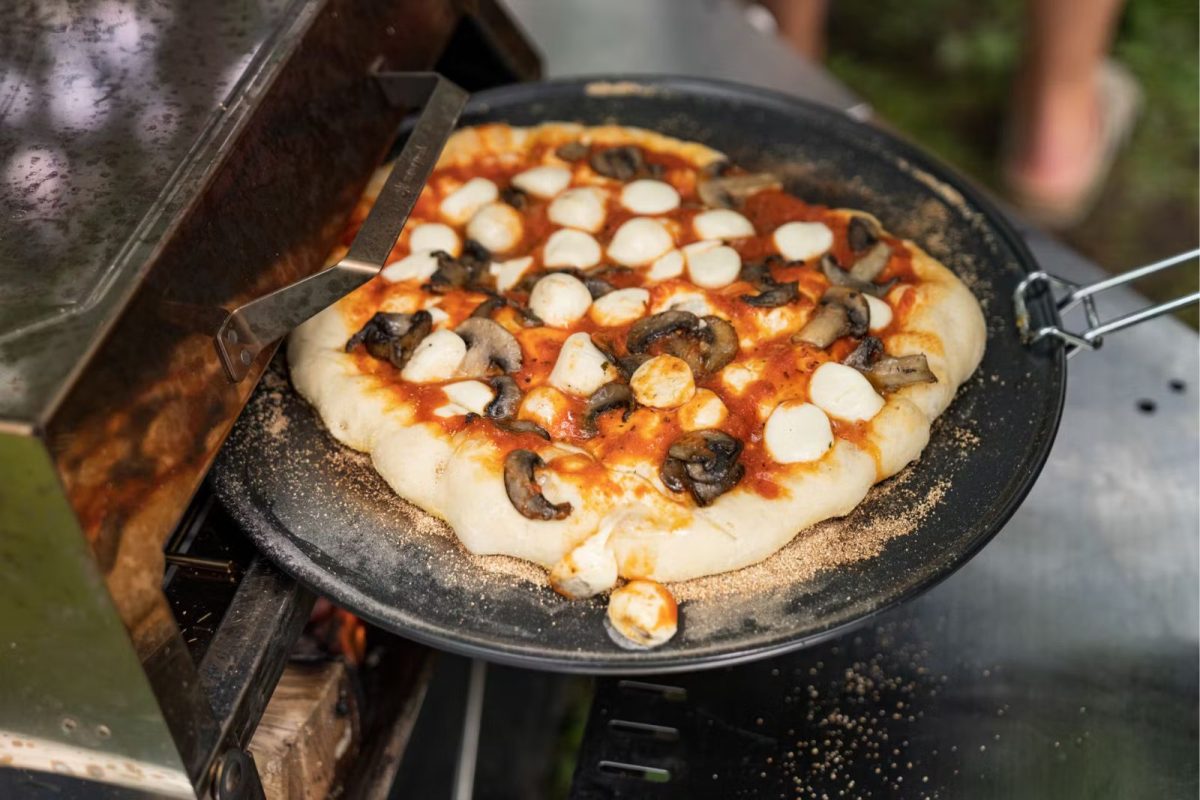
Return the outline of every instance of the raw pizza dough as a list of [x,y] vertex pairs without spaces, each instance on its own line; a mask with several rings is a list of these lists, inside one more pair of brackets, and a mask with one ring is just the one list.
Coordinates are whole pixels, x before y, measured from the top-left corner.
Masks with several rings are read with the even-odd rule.
[[[609,590],[622,579],[674,582],[737,569],[769,557],[810,524],[851,512],[872,486],[917,458],[928,441],[930,426],[982,358],[986,330],[978,302],[957,277],[913,243],[890,236],[868,214],[805,204],[777,187],[740,186],[717,151],[638,129],[552,123],[524,129],[497,124],[461,130],[450,139],[383,273],[293,332],[288,349],[292,380],[341,443],[365,453],[396,494],[448,522],[469,552],[525,558],[551,570],[555,588],[573,597]],[[494,424],[486,412],[497,391],[489,382],[506,364],[470,365],[466,341],[454,331],[497,289],[510,301],[490,316],[520,344],[520,366],[511,373],[522,394],[517,419],[543,428],[552,441]],[[721,431],[744,445],[737,458],[745,473],[708,505],[664,485],[661,469],[672,443],[695,428]],[[737,336],[737,356],[713,371],[689,375],[685,340],[635,356],[625,352],[631,326],[656,314],[681,311],[729,322]],[[872,318],[824,348],[802,340],[834,277],[848,276],[878,247],[885,263],[859,295]],[[346,343],[378,312],[410,315],[427,310],[431,331],[397,364]],[[922,355],[935,380],[887,390],[874,388],[861,369],[826,364],[848,360],[868,336],[882,344],[883,360]],[[547,504],[571,504],[562,519],[531,519],[518,511],[502,477],[507,454],[528,449],[544,461],[534,474]],[[584,417],[589,395],[609,381],[628,385],[638,402],[625,420],[625,405],[596,417],[597,435],[588,437]],[[789,282],[780,305],[754,305],[746,299]],[[709,208],[697,193],[702,182],[716,179],[719,206]],[[717,323],[695,322],[686,335],[711,340]],[[380,171],[355,217],[360,221],[387,173]],[[464,263],[476,270],[467,287],[456,286]],[[838,314],[863,307],[858,299],[833,309]],[[765,279],[753,267],[771,255]],[[529,325],[524,312],[535,312],[543,324]]]

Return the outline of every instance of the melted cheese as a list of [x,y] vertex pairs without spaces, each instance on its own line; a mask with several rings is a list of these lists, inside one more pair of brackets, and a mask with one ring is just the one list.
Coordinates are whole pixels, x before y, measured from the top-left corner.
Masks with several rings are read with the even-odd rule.
[[779,463],[793,463],[814,461],[822,457],[834,445],[834,437],[828,417],[819,407],[809,403],[790,401],[776,406],[767,420],[763,435],[765,446],[772,459]]
[[524,192],[545,199],[553,198],[567,188],[571,180],[571,171],[563,167],[553,166],[540,166],[523,171],[512,178],[512,185]]
[[869,310],[869,329],[873,332],[877,332],[882,330],[890,325],[894,316],[891,308],[888,303],[873,296],[864,293],[864,297],[867,303]]
[[677,277],[683,274],[685,263],[684,255],[680,250],[672,249],[654,261],[647,272],[647,278],[652,281],[661,281]]
[[630,379],[630,387],[638,403],[653,408],[667,409],[677,407],[692,399],[696,391],[694,379],[690,366],[682,359],[669,355],[657,355],[642,363],[635,371]]
[[611,631],[618,635],[617,643],[627,647],[656,647],[671,639],[677,631],[678,617],[677,605],[673,597],[665,587],[654,581],[638,578],[611,592],[607,611],[607,617]]
[[772,237],[776,248],[783,257],[790,261],[804,261],[825,253],[832,247],[834,239],[832,231],[823,223],[815,222],[788,222],[776,229]]
[[583,396],[589,396],[604,384],[615,379],[619,374],[614,366],[609,363],[607,358],[592,342],[587,333],[579,332],[573,334],[566,339],[548,379],[549,385],[568,393]]
[[825,362],[812,374],[809,387],[809,395],[812,403],[831,416],[848,421],[864,421],[872,419],[885,406],[885,401],[857,369],[834,362]]
[[451,402],[473,413],[480,415],[484,414],[486,406],[491,403],[495,396],[494,391],[485,383],[475,380],[468,380],[449,384],[443,387],[443,391]]
[[458,234],[450,226],[440,223],[426,223],[416,226],[412,231],[409,238],[409,247],[411,252],[426,251],[443,251],[456,258],[461,252],[461,244]]
[[497,292],[506,292],[513,288],[521,279],[524,274],[533,264],[533,258],[527,256],[513,259],[502,262],[494,262],[489,265],[489,273],[495,278]]
[[384,280],[394,283],[412,280],[423,281],[428,279],[437,270],[438,262],[432,251],[422,250],[410,254],[402,259],[387,266],[380,273]]
[[453,224],[458,225],[464,224],[483,206],[496,200],[500,193],[494,183],[486,178],[476,177],[468,181],[450,194],[441,201],[440,210],[443,217]]
[[425,337],[416,348],[401,373],[402,379],[415,383],[427,383],[443,381],[454,377],[459,366],[466,354],[467,346],[464,340],[452,331],[446,330],[437,330]]
[[684,246],[683,252],[686,259],[689,277],[693,283],[702,288],[714,289],[726,286],[736,280],[741,269],[741,258],[733,248],[723,245],[718,241],[706,240]]
[[623,223],[613,236],[608,248],[608,256],[618,264],[634,267],[651,263],[671,249],[675,245],[671,234],[658,220],[638,216]]
[[693,220],[693,228],[697,236],[701,239],[712,239],[727,240],[753,236],[755,232],[753,225],[746,217],[734,211],[726,209],[716,209],[703,212],[695,216]]
[[615,555],[608,545],[611,528],[602,528],[570,552],[552,568],[549,576],[551,585],[558,593],[570,599],[580,599],[594,596],[610,589],[616,584],[618,577],[618,567]]
[[596,299],[591,306],[589,314],[593,321],[602,326],[617,326],[633,322],[643,316],[650,299],[649,291],[642,288],[627,288],[611,292]]
[[521,241],[524,230],[521,214],[507,204],[495,202],[484,205],[472,216],[466,230],[468,237],[478,242],[493,253],[504,253],[513,249]]
[[601,259],[601,248],[594,238],[587,233],[572,229],[561,229],[550,235],[545,244],[543,252],[543,264],[548,267],[569,267],[586,268],[598,264]]
[[697,390],[693,398],[680,407],[678,417],[681,427],[686,431],[719,428],[728,418],[728,410],[718,395],[709,389],[702,388]]
[[585,315],[592,302],[590,292],[580,280],[566,273],[552,273],[540,279],[534,286],[529,299],[529,308],[550,327],[567,328]]
[[594,187],[582,187],[567,190],[554,199],[550,205],[547,214],[551,222],[564,227],[569,227],[593,233],[599,231],[603,226],[606,215],[604,192]]
[[645,179],[640,179],[627,184],[622,190],[620,197],[621,204],[632,213],[644,215],[654,215],[666,213],[680,206],[680,196],[677,190],[669,184],[661,181]]

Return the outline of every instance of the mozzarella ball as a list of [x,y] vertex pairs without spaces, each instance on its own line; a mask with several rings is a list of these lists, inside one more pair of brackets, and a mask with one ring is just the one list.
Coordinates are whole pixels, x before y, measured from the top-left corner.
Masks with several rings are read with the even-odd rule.
[[394,283],[411,280],[425,281],[438,269],[438,262],[432,251],[428,250],[414,252],[400,260],[385,267],[380,274],[388,282]]
[[812,403],[831,416],[848,421],[863,421],[872,419],[885,405],[885,401],[857,369],[834,362],[825,362],[812,374],[809,387],[809,395]]
[[863,296],[867,303],[869,310],[869,329],[873,332],[881,331],[891,323],[893,318],[893,313],[889,304],[885,301],[870,295],[864,293]]
[[634,267],[649,264],[673,248],[674,242],[670,232],[658,220],[638,216],[623,223],[613,236],[608,248],[609,257],[621,265]]
[[545,199],[553,198],[565,189],[569,185],[572,176],[570,170],[557,166],[539,166],[521,172],[512,178],[512,185],[524,192]]
[[425,251],[443,251],[456,258],[461,253],[461,245],[458,234],[450,226],[440,223],[425,223],[417,226],[412,230],[409,240],[409,247],[412,252]]
[[642,288],[627,288],[613,291],[596,299],[591,306],[589,314],[593,321],[602,326],[617,326],[632,322],[643,316],[650,299],[650,292]]
[[494,391],[485,383],[475,380],[468,380],[449,384],[443,387],[443,391],[450,401],[476,414],[484,414],[486,406],[491,403],[495,396]]
[[550,385],[564,392],[581,396],[589,396],[604,384],[615,379],[619,374],[614,365],[610,364],[605,354],[596,347],[587,333],[579,332],[571,335],[565,340],[548,379]]
[[685,431],[689,431],[716,428],[723,424],[728,418],[728,410],[718,395],[711,390],[702,388],[697,390],[693,398],[679,408],[678,417],[681,426]]
[[478,210],[470,220],[466,229],[467,235],[494,253],[503,253],[512,249],[521,241],[523,234],[523,221],[520,213],[506,203],[489,203]]
[[441,215],[453,224],[460,225],[465,223],[483,206],[496,200],[500,193],[494,183],[486,178],[476,177],[468,181],[441,201],[440,208]]
[[546,241],[543,252],[543,264],[548,267],[558,267],[563,266],[585,268],[596,265],[601,260],[601,247],[590,234],[578,230],[568,229],[561,229],[553,233]]
[[514,287],[521,279],[524,274],[533,264],[533,257],[525,256],[501,262],[493,262],[488,266],[489,273],[495,278],[497,291],[506,292]]
[[820,408],[812,404],[798,401],[788,401],[776,406],[767,420],[764,431],[764,443],[773,460],[782,464],[813,461],[821,458],[834,444],[834,437],[828,417]]
[[607,618],[610,633],[616,643],[624,647],[647,648],[663,645],[675,635],[678,625],[678,608],[673,596],[664,586],[652,580],[638,579],[630,581],[611,593],[607,610]]
[[703,288],[716,289],[728,285],[737,279],[742,266],[740,257],[734,249],[716,241],[708,240],[687,245],[683,250],[687,263],[689,277],[693,283]]
[[431,333],[419,343],[401,373],[402,379],[416,383],[427,383],[443,381],[453,377],[466,354],[467,346],[464,340],[452,331],[446,330],[439,330]]
[[570,274],[562,273],[552,273],[540,279],[534,286],[529,299],[529,308],[550,327],[566,328],[586,314],[592,301],[590,292],[582,282]]
[[641,364],[634,372],[630,379],[630,387],[638,403],[648,407],[664,409],[675,408],[687,402],[695,395],[696,389],[691,367],[680,358],[668,355],[659,355],[651,358]]
[[618,581],[618,566],[614,552],[608,545],[610,530],[603,530],[591,536],[561,559],[552,569],[549,577],[552,588],[560,594],[570,599],[584,599],[611,589]]
[[432,305],[424,309],[430,314],[433,327],[440,327],[450,319],[449,314],[438,306]]
[[681,287],[668,295],[660,297],[651,309],[651,313],[658,313],[670,309],[684,310],[699,316],[713,314],[715,310],[704,293],[685,289]]
[[753,236],[755,232],[754,227],[747,218],[737,212],[726,209],[716,209],[703,212],[696,215],[693,220],[693,228],[697,236],[701,239],[716,239],[725,240]]
[[640,179],[627,184],[622,190],[619,201],[625,208],[637,214],[654,215],[668,212],[680,206],[680,195],[672,185],[658,180]]
[[776,229],[773,235],[774,246],[784,258],[790,261],[804,261],[827,252],[833,244],[833,233],[825,224],[817,222],[788,222]]
[[647,272],[647,279],[654,281],[661,281],[680,276],[684,270],[685,258],[680,250],[673,249],[656,259]]
[[740,395],[753,383],[763,378],[763,363],[757,360],[752,359],[744,362],[736,362],[725,367],[721,372],[721,379],[726,386],[736,394]]
[[582,187],[567,190],[554,199],[548,209],[548,218],[555,224],[594,233],[602,228],[606,217],[605,196],[601,190],[593,187]]
[[549,432],[556,431],[566,419],[569,412],[569,402],[562,392],[552,386],[540,386],[528,391],[522,399],[517,418],[536,423]]

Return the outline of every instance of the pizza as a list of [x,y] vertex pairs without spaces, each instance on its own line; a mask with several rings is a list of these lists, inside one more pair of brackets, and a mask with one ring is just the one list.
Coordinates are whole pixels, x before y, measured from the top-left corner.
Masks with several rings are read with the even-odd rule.
[[[742,568],[770,556],[808,526],[855,509],[874,485],[916,460],[929,439],[930,427],[983,357],[985,326],[979,303],[954,274],[912,242],[891,235],[868,213],[810,204],[787,192],[776,175],[743,171],[711,148],[630,127],[549,123],[527,129],[492,123],[453,134],[387,263],[377,277],[295,330],[287,347],[292,381],[340,443],[369,454],[375,469],[401,498],[446,521],[470,553],[507,555],[542,565],[554,590],[570,599],[609,593],[607,625],[618,645],[652,648],[672,638],[679,622],[670,583]],[[387,172],[380,171],[353,217],[360,223]]]

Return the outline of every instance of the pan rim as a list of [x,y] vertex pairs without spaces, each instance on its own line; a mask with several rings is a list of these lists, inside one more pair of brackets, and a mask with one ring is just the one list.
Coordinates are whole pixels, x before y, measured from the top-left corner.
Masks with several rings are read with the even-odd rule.
[[[1042,428],[1035,432],[1041,442],[1003,503],[989,509],[990,523],[963,548],[946,557],[929,576],[893,594],[871,610],[851,619],[833,623],[798,637],[783,634],[760,646],[719,645],[702,655],[665,651],[613,652],[609,658],[573,658],[522,645],[482,643],[454,630],[451,634],[405,627],[399,631],[403,636],[435,648],[511,666],[590,675],[630,675],[667,674],[736,665],[801,649],[842,635],[927,592],[960,569],[994,538],[1020,507],[1043,470],[1059,428],[1066,397],[1065,356],[1060,348],[1047,348],[1038,353],[1048,360],[1051,400]],[[766,89],[723,80],[667,75],[631,75],[615,73],[574,77],[499,87],[472,95],[463,116],[487,112],[489,105],[541,99],[548,92],[586,90],[588,85],[603,83],[645,87],[648,92],[699,94],[737,100],[751,99],[785,111],[800,107],[811,113],[837,117],[840,123],[853,125],[866,139],[928,174],[960,196],[968,209],[981,215],[992,231],[1013,254],[1021,270],[1028,273],[1038,266],[1026,243],[996,205],[969,181],[939,159],[891,133],[855,119],[835,108]],[[284,527],[264,508],[254,505],[224,503],[258,547],[288,575],[340,603],[372,623],[397,631],[397,622],[376,611],[385,607],[381,603],[314,562],[287,534],[265,541],[260,531]],[[216,472],[215,488],[222,497],[245,489],[235,468]],[[1056,319],[1053,304],[1041,297],[1043,312]]]

